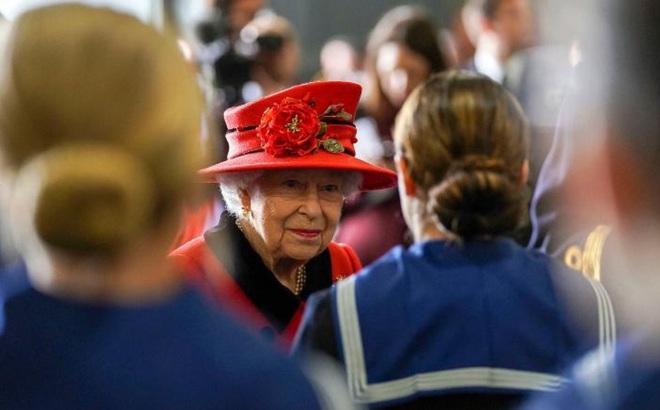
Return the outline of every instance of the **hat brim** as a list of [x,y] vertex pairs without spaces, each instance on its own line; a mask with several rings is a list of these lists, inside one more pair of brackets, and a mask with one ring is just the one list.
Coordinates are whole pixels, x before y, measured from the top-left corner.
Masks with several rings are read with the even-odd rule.
[[225,161],[203,169],[198,172],[206,182],[212,182],[217,183],[217,175],[225,173],[247,171],[283,169],[324,169],[359,172],[364,176],[360,189],[364,191],[368,191],[391,188],[397,185],[397,177],[396,173],[388,169],[376,166],[346,154],[334,154],[321,149],[313,154],[297,157],[275,157],[262,151],[252,153]]

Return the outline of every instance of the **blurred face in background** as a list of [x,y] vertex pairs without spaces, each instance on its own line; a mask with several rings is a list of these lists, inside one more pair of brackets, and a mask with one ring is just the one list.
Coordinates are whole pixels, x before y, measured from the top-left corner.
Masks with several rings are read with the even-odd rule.
[[279,34],[283,40],[281,48],[277,54],[273,56],[272,67],[271,73],[276,81],[289,85],[293,85],[297,77],[300,64],[300,47],[294,35],[290,34]]
[[424,57],[401,44],[393,42],[389,42],[384,44],[379,48],[377,56],[376,64],[378,79],[383,92],[392,105],[396,107],[400,107],[408,96],[416,86],[423,82],[431,73],[431,65]]
[[494,30],[497,31],[504,43],[508,45],[511,53],[528,47],[532,45],[534,40],[533,16],[529,0],[502,0],[499,5],[495,13],[491,22]]
[[326,41],[321,50],[320,57],[320,68],[324,79],[329,80],[357,80],[354,78],[359,68],[359,59],[357,50],[348,42],[340,39]]
[[245,27],[241,33],[241,37],[244,41],[256,43],[258,49],[255,58],[258,67],[264,70],[272,80],[283,86],[289,86],[295,83],[300,64],[300,48],[294,27],[288,19],[274,14],[260,14]]
[[239,31],[255,18],[258,11],[262,9],[265,5],[263,0],[225,0],[229,5],[227,16],[230,25],[234,30]]

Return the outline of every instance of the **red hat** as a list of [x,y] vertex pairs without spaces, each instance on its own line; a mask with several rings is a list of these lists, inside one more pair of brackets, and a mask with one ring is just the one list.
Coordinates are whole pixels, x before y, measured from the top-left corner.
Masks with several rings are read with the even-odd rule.
[[241,171],[279,169],[326,169],[361,172],[363,176],[361,190],[373,190],[394,187],[396,183],[396,174],[390,170],[372,165],[355,157],[356,130],[353,119],[361,93],[361,86],[352,82],[330,81],[318,81],[295,86],[252,102],[226,110],[224,116],[228,130],[226,136],[229,147],[227,160],[199,171],[201,175],[215,179],[218,174]]

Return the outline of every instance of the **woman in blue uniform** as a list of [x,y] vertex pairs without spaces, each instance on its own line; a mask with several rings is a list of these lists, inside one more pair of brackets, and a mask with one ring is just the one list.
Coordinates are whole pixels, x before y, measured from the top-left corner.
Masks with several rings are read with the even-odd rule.
[[[612,309],[606,292],[599,284],[557,264],[544,254],[528,251],[504,236],[519,226],[525,203],[520,193],[527,176],[527,124],[521,109],[514,97],[489,78],[456,70],[434,75],[410,95],[397,119],[395,130],[396,161],[403,213],[416,242],[408,250],[398,246],[359,274],[310,299],[293,351],[299,354],[321,349],[343,362],[353,400],[375,408],[388,407],[417,408],[507,408],[516,405],[528,392],[554,390],[565,381],[556,372],[585,350],[599,343],[606,349],[614,336]],[[579,299],[564,299],[566,290],[580,294]],[[580,306],[565,305],[563,300],[579,300]],[[579,317],[568,314],[575,309],[581,313]]]
[[167,256],[186,197],[193,196],[195,170],[202,165],[198,137],[203,108],[193,69],[187,64],[173,39],[129,16],[106,9],[69,4],[31,10],[14,20],[0,69],[0,188],[9,210],[5,215],[26,265],[29,284],[4,302],[4,324],[0,337],[0,409],[264,409],[321,408],[315,389],[294,363],[272,351],[210,305],[168,261]]

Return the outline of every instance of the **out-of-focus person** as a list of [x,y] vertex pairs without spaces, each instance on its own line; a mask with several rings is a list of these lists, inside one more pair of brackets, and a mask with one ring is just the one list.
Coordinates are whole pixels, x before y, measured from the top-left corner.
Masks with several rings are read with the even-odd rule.
[[[581,39],[583,68],[577,81],[589,87],[580,88],[574,111],[577,118],[590,120],[583,127],[571,129],[566,139],[571,142],[571,173],[566,176],[557,200],[565,211],[556,226],[566,232],[607,222],[608,235],[603,240],[605,245],[598,259],[583,263],[598,263],[620,312],[620,321],[626,330],[610,354],[591,353],[566,372],[568,377],[575,378],[572,384],[556,394],[539,396],[525,407],[531,409],[552,409],[577,408],[589,410],[630,409],[656,409],[660,398],[660,328],[656,315],[660,285],[657,250],[660,240],[660,199],[657,183],[660,161],[660,117],[659,40],[660,4],[654,1],[634,0],[624,2],[610,1],[587,4],[585,16],[596,17],[596,25],[590,25],[590,35]],[[574,254],[576,263],[580,261],[579,247]]]
[[463,20],[467,34],[475,45],[475,53],[471,60],[464,65],[465,69],[486,75],[501,83],[505,78],[505,67],[509,58],[517,52],[533,45],[535,40],[534,22],[531,2],[527,0],[467,0],[463,12]]
[[[598,101],[602,92],[602,78],[593,67],[595,63],[592,50],[584,50],[585,46],[589,48],[584,32],[594,33],[593,22],[601,13],[594,13],[587,2],[578,2],[561,8],[562,12],[569,15],[558,21],[554,19],[540,24],[544,26],[561,25],[563,34],[558,43],[571,44],[569,54],[571,68],[565,75],[565,84],[548,152],[541,165],[530,203],[531,233],[528,247],[541,250],[559,259],[571,267],[598,280],[605,279],[600,269],[604,267],[600,262],[611,231],[611,220],[595,213],[577,218],[570,216],[577,211],[565,199],[571,181],[580,177],[581,164],[585,150],[583,146],[591,141],[603,114],[602,104]],[[596,197],[596,192],[584,189],[595,203],[609,199]],[[583,54],[587,51],[590,58],[585,62]],[[608,41],[602,38],[603,44]]]
[[319,71],[312,77],[316,81],[324,80],[337,81],[346,81],[364,84],[364,76],[362,70],[362,60],[361,51],[350,37],[343,35],[336,35],[329,38],[322,44],[319,56]]
[[249,52],[252,62],[249,72],[250,78],[242,87],[241,92],[246,103],[290,87],[298,83],[298,78],[300,63],[300,49],[298,37],[295,29],[289,20],[272,12],[262,12],[243,28],[240,35],[243,46],[250,48]]
[[213,67],[214,80],[219,92],[219,115],[226,108],[244,103],[241,91],[244,84],[249,81],[250,77],[249,73],[252,62],[251,58],[236,47],[240,39],[240,33],[247,24],[252,21],[267,4],[264,0],[209,0],[209,13],[198,25],[196,30],[201,46],[197,56],[202,64],[207,64]]
[[549,153],[557,128],[562,103],[565,101],[567,92],[572,85],[574,67],[570,60],[571,44],[547,44],[528,48],[517,53],[507,62],[507,80],[505,85],[519,100],[529,119],[532,130],[530,145],[530,178],[529,185],[531,190],[535,189],[543,163]]
[[544,254],[527,250],[504,236],[515,229],[523,213],[524,202],[520,194],[529,170],[525,155],[529,130],[521,107],[510,93],[489,77],[460,71],[450,71],[434,75],[412,93],[399,114],[395,129],[396,162],[402,207],[415,241],[408,249],[398,246],[382,258],[331,289],[310,297],[293,352],[302,355],[319,350],[340,360],[345,367],[349,389],[355,401],[376,408],[464,408],[497,409],[512,408],[531,392],[557,389],[565,380],[559,375],[562,368],[594,346],[606,349],[613,340],[613,320],[608,295],[600,284],[566,268]]
[[[392,8],[382,15],[369,34],[366,45],[365,58],[366,85],[362,103],[368,116],[375,122],[375,131],[381,140],[391,142],[394,120],[405,99],[415,87],[425,80],[432,73],[444,70],[447,66],[439,41],[439,33],[436,25],[430,18],[426,9],[419,6],[404,5]],[[380,156],[390,156],[391,162],[392,147],[390,142]],[[383,161],[382,157],[366,157],[375,161]]]
[[579,58],[576,58],[577,43],[573,31],[560,28],[571,19],[579,19],[578,16],[566,16],[568,7],[558,7],[557,3],[543,1],[534,3],[534,26],[536,34],[534,43],[515,52],[506,62],[504,86],[515,95],[520,102],[530,122],[531,132],[529,157],[530,163],[530,175],[528,183],[531,192],[535,189],[542,165],[550,150],[559,122],[559,114],[569,89],[575,86],[573,72]]
[[226,210],[217,226],[173,251],[172,256],[220,305],[234,313],[262,335],[287,349],[297,329],[307,297],[313,292],[326,288],[359,270],[362,265],[351,247],[333,241],[345,198],[358,189],[371,190],[390,188],[396,184],[396,173],[355,158],[356,131],[353,119],[362,88],[356,83],[322,81],[302,84],[226,111],[227,138],[230,149],[227,160],[199,171],[212,182],[219,184]]
[[[393,147],[391,134],[395,117],[405,99],[415,87],[431,75],[447,68],[440,45],[438,28],[428,15],[425,9],[417,6],[404,5],[395,7],[384,14],[369,34],[365,57],[365,95],[362,102],[365,115],[356,121],[359,140],[357,156],[372,163],[393,169]],[[406,226],[401,213],[397,188],[390,190],[367,194],[352,199],[342,219],[336,240],[352,245],[365,265],[371,263],[394,246],[409,242]]]
[[460,4],[453,9],[449,19],[449,24],[445,27],[441,28],[441,38],[449,66],[453,68],[460,68],[467,64],[469,60],[473,57],[476,49],[474,36],[469,35],[467,29],[467,23],[466,18],[468,17],[469,9],[464,4]]
[[[562,261],[569,266],[597,280],[602,280],[608,275],[600,272],[603,267],[600,261],[611,232],[611,220],[598,213],[577,217],[571,216],[577,211],[564,199],[567,195],[567,190],[572,184],[572,180],[578,179],[583,159],[582,146],[590,140],[598,120],[594,115],[603,115],[596,110],[585,110],[585,105],[595,106],[590,91],[595,85],[598,78],[590,74],[589,63],[580,63],[569,76],[571,84],[563,101],[551,147],[542,165],[532,198],[530,208],[532,230],[528,247],[540,250]],[[594,202],[606,201],[609,199],[598,197],[596,192],[586,190]],[[592,81],[586,76],[592,76]]]
[[255,338],[209,303],[166,258],[184,202],[196,196],[195,171],[204,164],[197,141],[204,104],[192,70],[183,58],[173,36],[161,33],[131,16],[106,9],[71,3],[33,9],[15,19],[0,53],[0,191],[3,207],[3,220],[8,221],[27,270],[28,283],[4,302],[0,345],[0,409],[116,409],[319,408],[336,394],[323,397],[295,364]]
[[[210,136],[215,142],[216,161],[226,160],[227,148],[224,138],[225,129],[222,115],[227,108],[247,102],[242,93],[243,88],[250,80],[250,71],[253,64],[253,55],[245,51],[240,40],[240,34],[243,28],[268,6],[268,0],[206,0],[206,12],[196,24],[189,42],[199,72],[207,89],[210,101],[209,109],[215,122],[212,126]],[[215,210],[217,204],[209,201],[204,208],[189,210],[191,214],[187,219],[196,219],[198,224],[203,224],[207,217],[217,216]],[[166,6],[174,10],[173,2],[166,2]],[[184,231],[182,239],[188,237]]]

